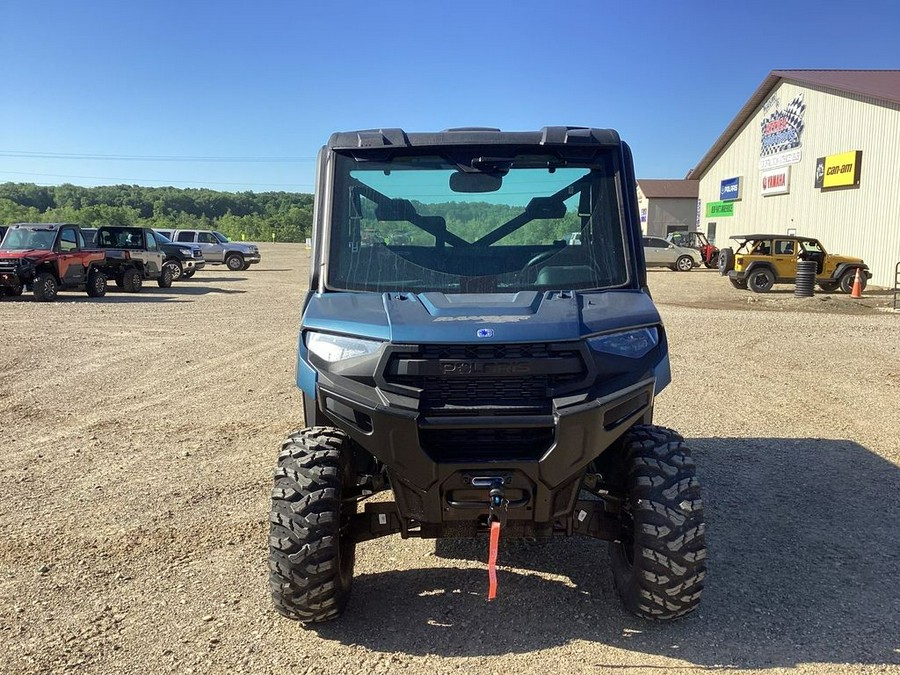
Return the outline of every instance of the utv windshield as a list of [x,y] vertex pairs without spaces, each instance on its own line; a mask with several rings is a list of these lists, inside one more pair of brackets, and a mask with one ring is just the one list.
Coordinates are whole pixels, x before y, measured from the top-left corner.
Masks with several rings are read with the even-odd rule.
[[56,230],[47,228],[11,228],[3,240],[3,248],[7,250],[31,250],[35,249],[46,250],[50,250],[53,246],[56,235]]
[[560,289],[601,289],[625,284],[628,280],[621,207],[617,187],[615,154],[604,149],[585,162],[564,161],[554,154],[517,153],[507,148],[502,158],[497,158],[498,148],[453,149],[452,156],[412,155],[385,161],[368,161],[341,154],[336,155],[327,287],[344,290],[473,293]]

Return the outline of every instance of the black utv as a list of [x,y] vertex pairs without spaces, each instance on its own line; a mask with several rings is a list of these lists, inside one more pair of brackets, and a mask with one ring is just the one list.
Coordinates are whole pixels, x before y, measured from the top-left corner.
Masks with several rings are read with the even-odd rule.
[[[670,381],[667,335],[647,288],[631,151],[614,130],[548,126],[532,133],[470,128],[423,134],[387,129],[334,134],[319,155],[310,281],[300,327],[297,383],[303,394],[306,427],[290,435],[281,447],[272,495],[270,554],[271,589],[277,611],[302,622],[326,621],[342,614],[350,596],[356,544],[398,532],[403,538],[490,537],[494,554],[498,537],[549,538],[579,534],[609,540],[612,574],[626,608],[645,618],[667,621],[697,608],[705,574],[704,518],[694,463],[681,435],[652,424],[654,398]],[[363,502],[385,489],[393,492],[393,501]]]

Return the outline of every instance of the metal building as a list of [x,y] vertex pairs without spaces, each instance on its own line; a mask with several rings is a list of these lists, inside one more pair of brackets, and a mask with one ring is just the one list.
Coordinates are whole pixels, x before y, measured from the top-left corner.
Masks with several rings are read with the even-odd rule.
[[671,232],[693,230],[697,220],[698,181],[692,180],[673,180],[639,179],[637,191],[642,228],[646,235],[664,237]]
[[863,257],[872,272],[871,284],[893,287],[895,266],[900,259],[900,71],[774,70],[765,79],[723,133],[686,178],[699,181],[697,227],[720,247],[730,246],[729,236],[754,232],[791,233],[818,238],[829,252]]

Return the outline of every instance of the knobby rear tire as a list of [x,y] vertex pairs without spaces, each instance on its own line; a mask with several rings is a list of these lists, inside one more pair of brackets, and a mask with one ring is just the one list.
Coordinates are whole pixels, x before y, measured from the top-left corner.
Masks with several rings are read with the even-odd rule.
[[122,287],[126,293],[139,293],[142,287],[142,280],[140,271],[134,268],[127,268],[122,275]]
[[695,475],[695,465],[681,436],[669,429],[652,425],[633,427],[625,436],[626,465],[628,469],[626,514],[623,518],[622,541],[609,544],[614,581],[626,609],[642,618],[659,621],[676,619],[696,609],[700,601],[706,570],[705,524],[699,484]]
[[102,272],[92,268],[87,277],[86,291],[89,297],[97,298],[105,296],[107,289],[107,276]]
[[174,277],[172,268],[164,264],[160,271],[160,275],[157,280],[158,287],[166,289],[171,287]]
[[295,432],[283,444],[275,474],[270,519],[270,586],[275,609],[284,616],[307,624],[333,620],[342,614],[350,597],[355,555],[355,543],[350,536],[349,521],[355,511],[355,502],[342,503],[342,498],[355,484],[350,439],[340,430],[315,426]]
[[57,296],[59,288],[58,282],[54,276],[48,272],[42,272],[37,275],[32,283],[32,290],[35,300],[42,302],[51,302],[55,300]]

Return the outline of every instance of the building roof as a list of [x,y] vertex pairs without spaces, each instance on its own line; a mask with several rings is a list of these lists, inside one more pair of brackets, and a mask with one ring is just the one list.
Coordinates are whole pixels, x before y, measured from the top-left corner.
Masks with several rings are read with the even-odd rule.
[[638,183],[645,197],[650,198],[698,198],[699,192],[699,181],[695,180],[684,180],[638,179]]
[[699,179],[747,120],[764,101],[781,80],[786,80],[803,85],[834,89],[842,93],[859,95],[880,99],[891,103],[900,104],[900,70],[772,70],[709,150],[695,167],[688,172],[686,178],[695,177]]

